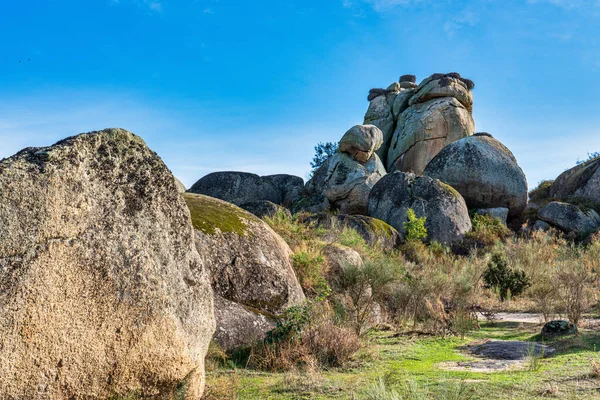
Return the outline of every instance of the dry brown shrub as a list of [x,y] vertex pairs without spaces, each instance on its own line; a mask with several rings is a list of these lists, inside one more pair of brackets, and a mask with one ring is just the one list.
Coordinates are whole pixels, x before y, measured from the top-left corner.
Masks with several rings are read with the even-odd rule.
[[344,327],[337,326],[330,322],[322,324],[306,333],[302,341],[310,348],[311,352],[317,359],[322,366],[327,366],[340,367],[347,363],[356,352],[362,347],[358,336],[354,330]]

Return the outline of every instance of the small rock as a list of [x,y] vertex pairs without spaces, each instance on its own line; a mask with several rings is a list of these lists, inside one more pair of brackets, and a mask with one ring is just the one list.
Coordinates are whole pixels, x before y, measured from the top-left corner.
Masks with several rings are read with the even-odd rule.
[[533,230],[536,231],[540,231],[544,232],[548,231],[551,227],[548,223],[537,219],[533,226]]
[[574,334],[578,333],[578,328],[574,324],[569,321],[563,320],[554,320],[549,322],[544,325],[541,332],[542,336],[547,337],[562,336]]

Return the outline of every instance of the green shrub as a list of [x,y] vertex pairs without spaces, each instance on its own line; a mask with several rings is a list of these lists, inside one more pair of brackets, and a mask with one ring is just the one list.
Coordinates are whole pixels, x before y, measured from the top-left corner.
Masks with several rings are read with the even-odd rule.
[[498,241],[506,238],[510,236],[511,232],[500,219],[489,215],[474,214],[471,219],[472,221],[472,230],[466,234],[466,238],[478,242],[483,247],[492,245]]
[[286,309],[282,315],[277,320],[275,328],[267,333],[266,343],[272,343],[286,341],[293,341],[299,339],[303,331],[309,322],[310,318],[311,307],[309,303],[303,305],[293,306]]
[[328,158],[335,154],[338,148],[339,144],[336,142],[324,142],[326,143],[319,142],[315,147],[315,154],[310,164],[311,166],[311,170],[310,177],[326,162]]
[[337,239],[338,243],[351,248],[358,251],[362,253],[368,246],[365,240],[355,229],[345,226],[344,226],[339,233]]
[[409,208],[407,211],[407,216],[408,220],[403,225],[406,232],[406,241],[421,241],[426,239],[428,234],[425,224],[426,220],[426,216],[421,217],[417,218],[413,209]]
[[497,291],[501,301],[505,301],[509,296],[514,297],[520,294],[531,285],[530,278],[526,275],[524,271],[518,270],[514,270],[508,267],[508,260],[505,253],[495,252],[492,257],[483,276],[486,288],[492,289]]
[[530,201],[535,202],[543,202],[550,199],[550,190],[549,192],[551,186],[554,182],[554,180],[542,180],[538,185],[538,186],[529,192],[529,197]]
[[293,268],[300,283],[306,294],[320,301],[331,294],[331,289],[325,277],[324,271],[326,264],[325,259],[317,248],[304,242],[295,253],[291,256]]

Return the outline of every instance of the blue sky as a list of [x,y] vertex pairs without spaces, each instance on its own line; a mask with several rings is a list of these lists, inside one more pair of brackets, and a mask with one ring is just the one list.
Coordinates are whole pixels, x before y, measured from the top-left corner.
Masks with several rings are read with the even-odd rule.
[[416,74],[420,80],[435,72],[458,72],[474,81],[476,131],[488,131],[512,149],[533,188],[542,179],[553,178],[591,151],[600,151],[600,0],[295,0],[234,1],[226,0],[36,0],[17,2],[7,1],[0,3],[0,36],[2,40],[0,63],[0,157],[10,156],[23,147],[49,145],[66,136],[107,127],[124,127],[143,137],[188,187],[204,174],[218,170],[241,170],[260,174],[289,173],[305,177],[317,141],[337,141],[347,129],[363,120],[368,89],[386,86],[403,74]]

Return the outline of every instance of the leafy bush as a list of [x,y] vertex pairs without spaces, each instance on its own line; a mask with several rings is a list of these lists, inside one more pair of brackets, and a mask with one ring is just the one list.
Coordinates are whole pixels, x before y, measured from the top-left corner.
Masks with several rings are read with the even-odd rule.
[[426,216],[421,217],[417,218],[413,209],[409,208],[407,211],[407,216],[408,220],[403,224],[404,228],[406,231],[406,241],[417,241],[426,240],[428,233],[425,224],[426,220]]
[[325,259],[318,248],[305,242],[304,242],[291,257],[294,270],[299,281],[306,294],[320,301],[331,293],[331,289],[325,277],[325,269],[326,263]]
[[525,272],[521,270],[514,270],[508,267],[508,260],[505,253],[495,252],[492,257],[483,276],[486,288],[497,290],[501,301],[505,301],[509,296],[514,297],[519,295],[531,285],[530,278],[526,276]]
[[402,75],[399,80],[399,82],[407,82],[416,83],[416,77],[415,75],[405,74],[407,75]]
[[288,341],[292,341],[300,339],[302,333],[309,322],[311,309],[309,303],[304,305],[292,306],[285,310],[283,314],[277,319],[276,326],[274,329],[268,332],[266,342],[270,343]]
[[346,293],[350,299],[354,321],[354,327],[357,334],[361,334],[375,305],[384,301],[385,297],[392,288],[392,284],[400,279],[400,270],[399,266],[387,260],[377,263],[367,259],[363,264],[348,264],[344,266],[340,279],[340,286]]
[[353,330],[343,327],[335,325],[329,321],[308,331],[303,340],[317,359],[320,365],[327,366],[340,367],[347,363],[354,354],[362,347],[358,336]]
[[477,241],[483,247],[492,245],[499,240],[505,239],[511,235],[511,232],[500,219],[487,215],[474,214],[471,219],[472,223],[472,230],[466,234],[466,238]]
[[369,91],[368,98],[367,96],[368,101],[371,101],[380,96],[382,96],[387,95],[388,91],[386,89],[380,88],[374,88]]
[[587,158],[583,160],[579,160],[579,158],[576,162],[576,165],[579,165],[591,160],[595,159],[599,157],[600,157],[600,152],[595,152],[589,153],[588,151],[587,156]]
[[310,163],[311,167],[311,177],[327,160],[327,159],[335,154],[339,146],[338,142],[319,142],[315,147],[315,155]]
[[542,180],[538,185],[538,186],[529,192],[529,199],[534,202],[543,203],[551,198],[550,193],[550,188],[554,181],[555,180]]

